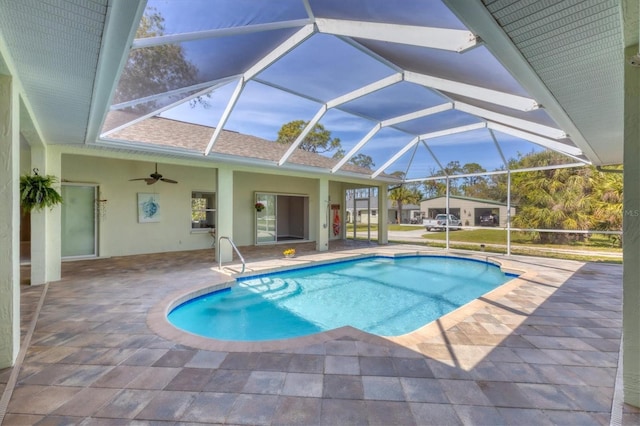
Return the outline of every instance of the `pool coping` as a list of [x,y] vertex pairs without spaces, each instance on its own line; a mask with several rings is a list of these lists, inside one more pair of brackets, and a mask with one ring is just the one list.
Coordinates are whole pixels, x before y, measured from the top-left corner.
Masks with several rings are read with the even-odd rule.
[[147,326],[156,334],[168,340],[194,348],[213,351],[236,352],[260,352],[287,351],[318,344],[341,338],[351,338],[374,344],[385,345],[391,347],[398,344],[419,351],[417,345],[429,338],[435,337],[479,310],[533,279],[537,274],[514,265],[506,259],[501,259],[491,256],[454,252],[435,254],[429,251],[401,252],[391,254],[387,252],[377,254],[375,250],[369,250],[365,253],[355,254],[333,259],[319,258],[314,260],[315,255],[304,256],[303,260],[309,261],[303,264],[266,268],[257,272],[239,274],[235,277],[244,277],[257,276],[273,272],[296,269],[337,262],[355,260],[373,256],[397,257],[416,256],[428,256],[466,258],[496,264],[505,272],[518,275],[500,286],[431,322],[409,333],[398,336],[381,336],[366,332],[350,326],[342,327],[306,336],[285,339],[249,342],[245,341],[229,341],[200,336],[180,329],[171,324],[167,318],[168,313],[180,304],[208,293],[228,288],[235,284],[235,279],[186,287],[170,294],[151,307],[147,315]]

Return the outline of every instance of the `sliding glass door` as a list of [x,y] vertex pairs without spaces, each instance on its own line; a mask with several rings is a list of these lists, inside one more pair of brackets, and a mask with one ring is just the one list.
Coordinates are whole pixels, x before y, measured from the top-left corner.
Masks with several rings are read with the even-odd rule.
[[61,188],[61,195],[63,199],[61,214],[62,220],[61,253],[62,257],[91,257],[97,255],[97,229],[96,210],[97,186],[93,185],[77,185],[63,184]]
[[256,193],[256,205],[262,204],[263,208],[262,210],[256,209],[256,244],[272,243],[277,241],[277,227],[276,223],[277,207],[277,196],[274,194]]
[[301,195],[266,193],[255,193],[256,209],[256,244],[272,244],[277,242],[292,241],[301,241],[309,239],[309,197],[305,195]]

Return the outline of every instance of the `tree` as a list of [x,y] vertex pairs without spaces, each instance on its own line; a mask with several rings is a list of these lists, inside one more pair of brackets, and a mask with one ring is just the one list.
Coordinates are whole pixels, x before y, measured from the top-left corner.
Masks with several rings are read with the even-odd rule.
[[[197,83],[198,70],[196,66],[186,59],[184,49],[178,44],[164,44],[156,46],[136,49],[131,51],[114,96],[114,104],[166,92],[175,89],[189,86]],[[165,35],[164,18],[155,8],[150,8],[142,18],[136,33],[136,38],[155,37]],[[154,101],[146,104],[139,104],[131,108],[137,112],[145,113],[157,109],[157,105]],[[191,103],[199,102],[207,106],[201,97]]]
[[[446,195],[446,179],[441,179],[439,180],[434,180],[424,181],[422,185],[428,197],[431,198]],[[463,172],[463,168],[457,160],[448,163],[443,169],[439,170],[431,168],[430,172],[431,176],[441,176],[445,175],[452,176]],[[449,179],[449,189],[450,195],[462,195],[460,190],[456,185],[456,179]]]
[[374,166],[375,168],[375,164],[370,156],[360,153],[355,155],[348,161],[351,163],[358,166],[369,169],[373,169]]
[[[514,203],[520,207],[513,221],[515,226],[524,228],[582,230],[590,229],[592,222],[593,194],[592,168],[584,167],[577,169],[570,169],[566,168],[517,173],[512,175],[512,194]],[[560,154],[550,151],[532,154],[522,157],[518,164],[523,167],[531,167],[558,164]],[[541,232],[539,238],[541,242],[567,242],[570,233],[551,233]]]
[[507,188],[508,178],[507,174],[498,174],[496,175],[491,175],[487,177],[487,189],[485,199],[493,200],[505,203],[507,202],[507,196],[508,192]]
[[[422,186],[424,193],[427,198],[433,198],[446,195],[446,184],[445,180],[442,179],[438,180],[428,180],[422,182]],[[439,175],[436,170],[432,169],[430,175],[432,176]]]
[[[622,231],[623,204],[623,184],[619,166],[608,167],[614,173],[604,173],[591,165],[579,168],[563,168],[526,172],[511,173],[511,191],[512,205],[517,206],[518,211],[512,223],[517,227],[538,229],[569,230],[605,230]],[[488,176],[472,176],[461,178],[455,178],[456,174],[472,174],[485,172],[478,163],[468,163],[462,166],[458,161],[451,161],[441,170],[431,169],[431,176],[449,175],[454,177],[449,179],[451,195],[460,195],[506,202],[508,190],[507,186],[508,178],[507,173]],[[509,169],[514,170],[565,164],[572,161],[570,158],[553,151],[523,153],[509,160]],[[428,197],[444,196],[446,192],[446,183],[444,179],[422,182]],[[571,232],[563,233],[540,232],[538,237],[541,242],[565,242],[574,236]],[[620,244],[620,238],[613,237],[614,242]],[[586,234],[578,234],[576,238],[582,239]]]
[[[487,177],[479,175],[477,176],[469,176],[461,178],[462,182],[459,186],[461,193],[465,196],[479,198],[487,198],[488,188]],[[472,174],[486,172],[486,171],[479,163],[466,163],[462,168],[462,174]]]
[[[332,138],[330,131],[325,128],[322,124],[316,123],[297,148],[311,152],[320,154],[328,152],[335,151],[333,158],[338,159],[344,157],[345,153],[341,146],[341,142],[339,138]],[[295,120],[283,125],[278,132],[277,143],[286,144],[292,144],[297,139],[309,123],[302,120]],[[348,162],[358,166],[370,169],[375,166],[373,160],[370,156],[363,154],[357,154],[351,158]]]
[[[402,184],[402,185],[395,187],[389,191],[388,198],[396,204],[398,212],[397,223],[400,223],[402,218],[402,208],[404,204],[417,204],[423,199],[423,195],[416,185],[408,184]],[[401,178],[405,175],[401,172],[395,172],[391,174]]]
[[[322,153],[341,149],[341,143],[339,138],[331,138],[331,132],[325,129],[322,124],[316,123],[300,144],[299,148],[303,150],[315,153]],[[284,124],[278,132],[278,136],[276,142],[283,144],[292,144],[300,135],[308,123],[302,120],[295,120],[288,123]]]
[[[623,184],[622,167],[618,166],[610,168],[609,172],[596,171],[594,174],[593,197],[593,229],[599,230],[622,231],[623,213]],[[617,245],[621,245],[622,241],[619,236],[611,236],[611,240]]]

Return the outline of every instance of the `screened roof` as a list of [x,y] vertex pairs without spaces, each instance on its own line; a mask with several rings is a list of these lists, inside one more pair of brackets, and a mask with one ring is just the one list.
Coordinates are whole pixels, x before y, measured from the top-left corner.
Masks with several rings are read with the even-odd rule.
[[[114,98],[113,111],[134,112],[140,119],[158,115],[275,140],[281,125],[294,120],[305,120],[309,129],[318,122],[340,139],[345,156],[334,159],[331,172],[339,172],[355,154],[367,156],[373,161],[371,177],[401,171],[407,180],[447,174],[445,167],[452,162],[479,164],[484,170],[506,169],[509,160],[531,152],[552,149],[568,155],[572,162],[589,161],[564,132],[464,24],[439,1],[390,2],[386,1],[280,1],[277,8],[272,2],[191,0],[186,1],[149,0]],[[221,133],[217,132],[208,140],[202,140],[201,151],[209,156]],[[136,120],[114,127],[107,121],[102,138],[115,134]],[[277,162],[286,165],[294,150],[288,150]]]
[[[637,26],[624,18],[619,1],[586,0],[579,3],[567,0],[553,4],[507,0],[350,0],[282,0],[263,2],[248,0],[158,0],[121,2],[60,0],[53,4],[27,0],[0,4],[0,47],[11,71],[17,71],[24,89],[26,108],[45,143],[82,143],[114,149],[146,150],[144,138],[127,139],[127,128],[156,116],[216,128],[188,146],[204,160],[217,160],[222,154],[216,146],[224,132],[234,132],[274,141],[282,124],[295,120],[321,124],[341,141],[344,156],[335,159],[330,151],[325,172],[340,174],[355,155],[368,156],[374,163],[368,176],[374,178],[400,171],[409,180],[447,174],[449,163],[477,164],[486,171],[508,169],[510,160],[526,153],[553,150],[565,155],[567,163],[613,164],[622,162],[622,48],[637,42]],[[278,159],[264,163],[287,169],[298,141]],[[184,155],[184,151],[152,148],[167,155]],[[38,61],[47,67],[33,67]]]

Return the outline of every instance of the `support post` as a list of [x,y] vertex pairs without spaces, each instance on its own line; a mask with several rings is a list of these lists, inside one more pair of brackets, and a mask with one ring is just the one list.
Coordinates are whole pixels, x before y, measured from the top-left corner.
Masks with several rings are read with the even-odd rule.
[[219,238],[223,236],[233,240],[233,206],[234,200],[233,195],[234,189],[233,174],[233,170],[227,166],[220,166],[217,170],[217,212],[216,235],[216,262],[230,262],[233,258],[233,247],[229,244],[219,244]]
[[446,250],[448,251],[450,248],[450,242],[449,238],[450,236],[449,231],[450,233],[449,225],[450,203],[450,180],[448,176],[446,178],[446,218],[445,222],[446,238]]
[[20,237],[19,232],[20,226],[19,163],[19,98],[12,77],[0,74],[0,183],[0,215],[1,219],[0,224],[0,369],[13,366],[19,352],[20,338],[20,276],[19,261],[20,251],[19,245]]
[[383,245],[388,244],[388,207],[387,203],[388,197],[388,185],[380,185],[378,188],[378,244]]
[[[32,211],[31,216],[31,274],[30,281],[31,285],[39,285],[48,282],[61,280],[61,206],[56,206],[52,209],[44,209],[40,211]],[[48,149],[43,146],[37,147],[31,146],[31,166],[38,169],[40,175],[54,175],[61,181],[61,156],[57,149]],[[60,193],[60,186],[58,182],[56,189]]]
[[511,174],[510,169],[507,173],[507,256],[511,256]]
[[329,233],[331,232],[332,220],[330,213],[329,184],[328,178],[324,177],[318,178],[318,196],[317,215],[318,219],[317,226],[316,251],[327,251],[329,248]]
[[[624,82],[624,161],[623,250],[623,371],[624,402],[640,408],[640,246],[640,167],[640,124],[638,120],[640,116],[640,68],[625,63]],[[635,45],[625,50],[625,59],[638,54],[639,45]]]

